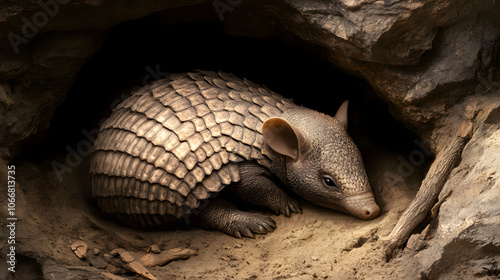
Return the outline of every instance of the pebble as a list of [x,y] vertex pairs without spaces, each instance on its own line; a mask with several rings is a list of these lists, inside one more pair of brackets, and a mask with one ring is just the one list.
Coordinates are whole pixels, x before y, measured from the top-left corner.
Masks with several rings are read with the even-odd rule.
[[86,243],[80,240],[78,241],[77,241],[71,245],[71,248],[77,257],[81,259],[86,258],[87,254],[87,249],[88,247]]
[[154,253],[157,254],[161,253],[161,252],[160,248],[158,244],[154,244],[150,246],[148,250],[148,252]]

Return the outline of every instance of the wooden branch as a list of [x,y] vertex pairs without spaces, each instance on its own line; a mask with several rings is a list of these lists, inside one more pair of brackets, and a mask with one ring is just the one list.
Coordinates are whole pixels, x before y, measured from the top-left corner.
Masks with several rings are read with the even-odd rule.
[[427,213],[431,210],[449,175],[461,157],[462,150],[471,137],[472,131],[472,124],[467,119],[461,125],[457,135],[445,149],[438,154],[435,160],[432,164],[415,198],[399,219],[396,225],[388,236],[381,238],[382,243],[384,248],[384,252],[387,259],[391,258],[395,249],[403,245],[407,240],[414,228],[426,217]]
[[174,260],[187,259],[192,256],[197,255],[197,251],[190,249],[176,248],[156,254],[154,253],[150,253],[146,254],[139,259],[134,258],[131,253],[122,248],[118,248],[111,251],[110,255],[104,257],[109,264],[108,270],[114,271],[122,268],[128,271],[133,272],[148,280],[158,280],[153,274],[152,275],[146,267],[151,267],[163,265]]
[[145,267],[149,267],[160,266],[175,260],[188,259],[189,257],[197,255],[197,251],[190,249],[175,248],[170,250],[162,252],[158,254],[153,253],[149,253],[140,258],[139,260]]

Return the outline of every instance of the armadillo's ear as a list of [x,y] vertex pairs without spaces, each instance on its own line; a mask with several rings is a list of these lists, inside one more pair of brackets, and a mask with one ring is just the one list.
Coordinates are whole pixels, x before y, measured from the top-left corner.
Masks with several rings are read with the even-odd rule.
[[339,108],[335,116],[336,119],[341,123],[345,130],[346,128],[347,130],[347,123],[348,123],[347,119],[348,101],[349,100],[345,100]]
[[272,149],[278,153],[289,157],[293,159],[293,160],[297,160],[299,153],[299,142],[298,135],[287,121],[283,119],[279,118],[271,118],[264,122],[262,129],[263,136],[265,141],[270,147]]

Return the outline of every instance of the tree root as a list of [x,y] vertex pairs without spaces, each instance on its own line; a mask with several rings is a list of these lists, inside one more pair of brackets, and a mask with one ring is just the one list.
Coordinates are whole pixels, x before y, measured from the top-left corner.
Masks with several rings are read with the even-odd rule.
[[446,148],[437,155],[421,185],[419,190],[416,196],[409,206],[402,215],[395,226],[392,231],[388,236],[381,238],[381,240],[387,261],[393,256],[395,249],[402,246],[407,240],[413,230],[426,216],[428,212],[432,209],[435,216],[439,207],[444,200],[445,196],[441,201],[434,205],[449,175],[458,162],[461,157],[462,151],[465,146],[472,136],[472,124],[470,119],[463,121],[456,136]]

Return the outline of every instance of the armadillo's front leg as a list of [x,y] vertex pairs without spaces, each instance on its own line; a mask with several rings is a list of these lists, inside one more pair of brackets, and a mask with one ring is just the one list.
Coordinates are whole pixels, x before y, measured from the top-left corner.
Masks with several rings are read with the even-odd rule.
[[269,171],[269,170],[255,162],[245,162],[240,164],[239,168],[241,179],[238,183],[231,187],[231,192],[232,191],[244,200],[253,204],[262,206],[272,210],[277,214],[283,214],[288,217],[291,215],[291,212],[302,213],[301,207],[296,200],[291,198],[270,179],[273,175]]
[[263,234],[273,231],[276,227],[275,222],[269,217],[262,214],[245,212],[239,210],[233,205],[221,197],[219,196],[210,200],[206,208],[202,209],[195,220],[199,225],[207,229],[219,230],[233,236],[240,238],[243,236],[254,238],[254,233]]

